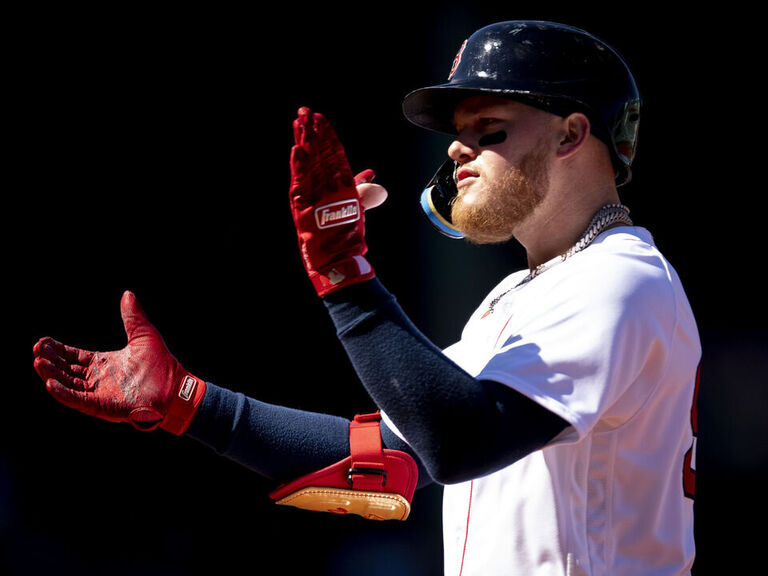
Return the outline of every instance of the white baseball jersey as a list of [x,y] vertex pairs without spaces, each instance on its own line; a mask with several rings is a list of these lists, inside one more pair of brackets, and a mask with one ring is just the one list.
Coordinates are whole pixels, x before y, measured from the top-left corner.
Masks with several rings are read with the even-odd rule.
[[[684,493],[684,475],[689,473],[693,443],[691,412],[701,348],[694,317],[676,272],[658,251],[646,229],[620,226],[601,234],[590,246],[515,289],[527,271],[511,275],[499,284],[470,318],[459,341],[444,352],[473,376],[503,383],[519,391],[569,422],[570,426],[543,449],[499,471],[463,484],[445,486],[443,512],[445,573],[449,576],[542,575],[651,576],[688,574],[694,558],[693,500]],[[512,287],[488,315],[490,300]]]

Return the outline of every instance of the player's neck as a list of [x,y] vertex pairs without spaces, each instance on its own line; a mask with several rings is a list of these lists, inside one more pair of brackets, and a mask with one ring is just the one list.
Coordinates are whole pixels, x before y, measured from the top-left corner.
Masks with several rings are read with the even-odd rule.
[[589,192],[583,189],[574,194],[572,187],[564,192],[555,192],[551,191],[527,221],[522,225],[517,238],[526,250],[530,270],[566,252],[576,244],[587,229],[592,218],[599,209],[607,204],[620,202],[615,186],[609,185]]

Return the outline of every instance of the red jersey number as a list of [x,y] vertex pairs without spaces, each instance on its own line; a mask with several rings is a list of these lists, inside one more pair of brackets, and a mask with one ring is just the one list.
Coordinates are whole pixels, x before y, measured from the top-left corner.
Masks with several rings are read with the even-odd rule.
[[698,429],[697,420],[697,411],[699,387],[701,371],[701,366],[699,365],[696,374],[694,393],[691,411],[691,424],[693,437],[691,446],[684,456],[683,479],[683,487],[685,496],[692,499],[695,497],[696,472],[696,454]]

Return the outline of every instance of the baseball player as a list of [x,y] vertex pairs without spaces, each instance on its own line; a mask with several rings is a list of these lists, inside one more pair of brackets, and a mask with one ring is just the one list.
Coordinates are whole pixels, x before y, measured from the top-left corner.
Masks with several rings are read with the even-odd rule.
[[326,117],[303,107],[294,122],[290,198],[302,261],[363,384],[381,411],[348,419],[270,405],[206,381],[186,371],[171,354],[131,293],[125,293],[120,305],[129,343],[119,352],[90,352],[44,338],[35,345],[35,365],[51,394],[62,403],[100,418],[189,435],[277,482],[273,498],[281,504],[378,519],[407,519],[415,488],[434,481],[444,485],[444,563],[446,575],[689,575],[694,558],[693,499],[695,488],[695,404],[700,346],[695,320],[677,274],[656,247],[648,230],[634,225],[616,190],[630,179],[641,103],[634,79],[621,57],[604,42],[581,30],[552,22],[510,21],[476,30],[460,47],[446,83],[413,91],[402,104],[407,119],[422,127],[454,135],[446,160],[424,191],[420,203],[432,223],[447,235],[478,243],[518,241],[526,248],[529,267],[502,279],[472,314],[458,342],[441,351],[416,329],[377,276],[367,257],[363,213],[387,197],[369,170],[353,176],[342,145]]

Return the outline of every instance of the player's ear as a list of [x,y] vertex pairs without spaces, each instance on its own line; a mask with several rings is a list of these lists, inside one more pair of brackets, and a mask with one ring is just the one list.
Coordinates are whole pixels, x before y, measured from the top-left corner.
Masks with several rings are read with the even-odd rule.
[[575,112],[562,119],[560,138],[558,145],[557,154],[558,158],[566,158],[572,155],[582,147],[591,133],[591,125],[589,120],[583,113]]

